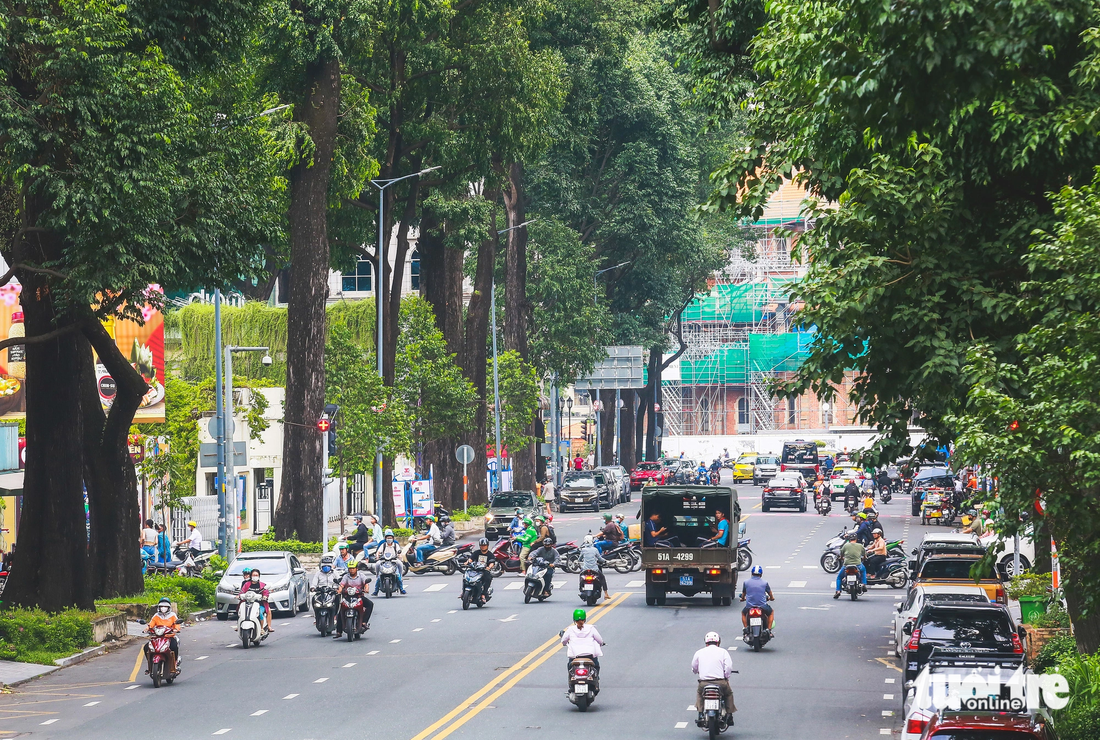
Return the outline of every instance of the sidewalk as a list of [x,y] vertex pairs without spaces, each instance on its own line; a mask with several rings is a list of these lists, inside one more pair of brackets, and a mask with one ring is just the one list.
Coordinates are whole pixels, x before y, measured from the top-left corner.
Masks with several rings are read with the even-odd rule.
[[0,684],[11,686],[18,685],[34,678],[60,670],[60,666],[50,666],[4,660],[0,660]]

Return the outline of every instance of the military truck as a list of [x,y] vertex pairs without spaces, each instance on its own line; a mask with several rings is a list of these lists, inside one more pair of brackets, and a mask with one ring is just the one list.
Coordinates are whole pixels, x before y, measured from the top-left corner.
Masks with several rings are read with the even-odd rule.
[[[651,606],[664,604],[669,592],[690,596],[700,593],[710,593],[713,605],[731,606],[736,589],[738,575],[737,564],[737,528],[741,513],[736,491],[728,486],[673,485],[669,486],[645,486],[642,491],[640,517],[642,521],[642,566],[645,570],[646,603]],[[702,543],[717,534],[717,514],[720,510],[729,522],[729,536],[725,546]],[[647,522],[655,516],[653,531],[665,530],[654,539],[647,530]]]

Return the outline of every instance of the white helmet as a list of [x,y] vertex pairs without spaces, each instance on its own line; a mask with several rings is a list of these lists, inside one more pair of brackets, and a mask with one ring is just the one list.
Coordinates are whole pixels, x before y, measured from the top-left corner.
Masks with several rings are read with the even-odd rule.
[[704,642],[707,645],[713,644],[720,645],[721,639],[718,633],[713,631],[710,631],[705,635]]
[[592,535],[588,534],[583,538],[582,542],[582,546],[589,546],[593,545],[594,540]]

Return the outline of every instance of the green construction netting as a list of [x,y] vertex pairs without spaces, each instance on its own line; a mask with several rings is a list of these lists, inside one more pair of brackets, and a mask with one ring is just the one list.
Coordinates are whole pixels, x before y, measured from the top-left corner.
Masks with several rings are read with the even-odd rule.
[[807,332],[780,334],[750,334],[748,350],[743,345],[722,347],[716,352],[694,361],[680,360],[680,370],[681,382],[685,385],[732,384],[744,384],[748,382],[749,367],[756,372],[796,371],[807,355],[812,334]]
[[[713,286],[709,295],[698,295],[683,311],[682,318],[683,322],[701,322],[750,323],[760,320],[763,307],[755,304],[759,302],[764,291],[754,294],[754,283],[735,284],[720,284]],[[785,296],[785,287],[795,279],[785,278],[770,280],[773,290],[777,290]]]

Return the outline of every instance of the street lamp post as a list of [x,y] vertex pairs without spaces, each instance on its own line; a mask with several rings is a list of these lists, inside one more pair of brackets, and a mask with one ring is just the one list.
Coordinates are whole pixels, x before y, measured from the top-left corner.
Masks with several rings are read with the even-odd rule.
[[[224,473],[225,481],[233,481],[232,491],[233,499],[233,520],[235,525],[229,538],[232,542],[232,548],[227,548],[227,552],[236,553],[239,545],[240,508],[237,502],[237,483],[235,479],[233,442],[235,429],[234,423],[233,374],[232,352],[264,352],[263,364],[270,365],[272,360],[267,354],[269,347],[245,347],[229,345],[224,348],[224,388],[225,398],[223,406],[225,417],[219,427],[221,438],[218,443],[221,449],[229,448],[225,457]],[[225,523],[228,531],[228,507],[229,490],[225,490],[224,494],[220,499],[220,517]]]
[[596,280],[598,276],[609,271],[631,264],[631,261],[626,261],[611,267],[596,271],[594,274],[594,305],[598,305],[598,286]]
[[571,443],[573,439],[572,430],[572,409],[574,401],[571,395],[566,398],[566,405],[568,413],[568,424],[566,433],[567,437],[570,441],[570,449],[572,453],[572,447]]
[[[376,352],[376,368],[380,378],[384,377],[383,362],[383,320],[384,314],[382,294],[383,269],[385,264],[384,227],[384,192],[390,185],[440,169],[442,166],[434,166],[405,176],[383,180],[371,180],[370,183],[379,190],[378,241],[376,265],[375,288],[377,323]],[[382,510],[382,449],[376,452],[375,470],[374,474],[376,499],[375,515],[381,517]]]
[[[497,473],[494,479],[494,490],[500,492],[503,469],[500,421],[500,407],[498,360],[497,330],[495,306],[495,272],[491,285],[491,314],[492,336],[493,370],[495,444],[495,449],[497,464]],[[498,236],[532,223],[536,219],[530,219],[519,224],[497,231]]]
[[223,400],[221,317],[221,290],[216,288],[214,292],[215,332],[215,390],[217,445],[217,479],[218,515],[218,550],[221,557],[225,558],[227,553],[226,544],[226,494],[225,477],[226,473],[225,444],[225,431],[226,427]]

